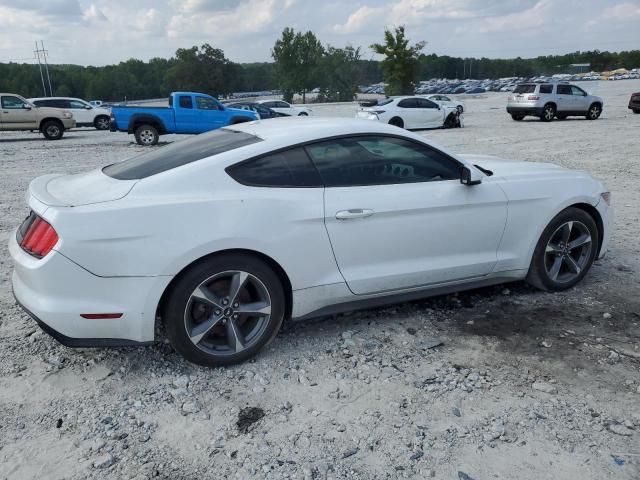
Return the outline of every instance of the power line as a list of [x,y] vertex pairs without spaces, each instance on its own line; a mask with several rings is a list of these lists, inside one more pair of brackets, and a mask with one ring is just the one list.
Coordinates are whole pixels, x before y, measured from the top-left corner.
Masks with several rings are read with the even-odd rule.
[[[49,51],[45,50],[43,41],[41,39],[41,47],[40,49],[36,40],[35,45],[34,54],[39,66],[42,83],[45,96],[53,96],[52,88],[51,83],[47,59],[48,52]],[[42,68],[44,62],[47,80],[49,88],[49,94],[47,94],[47,89],[45,85],[44,75]]]

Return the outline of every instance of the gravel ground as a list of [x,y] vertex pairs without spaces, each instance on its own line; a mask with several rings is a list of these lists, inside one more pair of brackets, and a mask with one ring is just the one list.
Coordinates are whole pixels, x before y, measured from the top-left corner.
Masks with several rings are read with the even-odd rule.
[[[616,208],[616,231],[609,253],[576,289],[558,294],[541,293],[519,283],[289,325],[255,361],[230,368],[208,370],[184,362],[163,341],[146,348],[111,350],[69,350],[48,337],[13,303],[10,285],[11,266],[6,246],[0,254],[0,479],[220,479],[431,478],[444,479],[640,479],[640,208],[640,147],[638,143],[639,117],[625,108],[630,92],[640,90],[640,81],[584,84],[605,98],[604,116],[596,122],[574,119],[546,124],[533,119],[514,123],[504,110],[507,94],[489,94],[468,99],[465,129],[427,131],[422,134],[458,151],[549,162],[589,171],[609,185]],[[125,134],[81,130],[68,133],[60,142],[46,142],[34,133],[5,133],[0,135],[0,242],[3,246],[27,212],[23,194],[31,178],[49,172],[78,172],[123,159],[142,150]],[[316,107],[313,114],[352,116],[356,106]]]

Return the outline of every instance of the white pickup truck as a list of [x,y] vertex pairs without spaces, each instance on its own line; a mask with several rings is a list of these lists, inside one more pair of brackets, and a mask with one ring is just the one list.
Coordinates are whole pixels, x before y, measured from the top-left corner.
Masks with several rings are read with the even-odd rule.
[[39,107],[31,103],[19,95],[10,93],[0,93],[0,131],[20,131],[27,130],[32,131],[36,130],[41,132],[47,140],[56,140],[62,138],[65,130],[75,127],[76,123],[71,112],[57,108]]

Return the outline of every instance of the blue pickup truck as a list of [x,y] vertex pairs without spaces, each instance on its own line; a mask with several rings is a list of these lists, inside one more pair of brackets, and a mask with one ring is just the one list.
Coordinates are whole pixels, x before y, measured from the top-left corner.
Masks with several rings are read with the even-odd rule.
[[190,92],[172,92],[169,98],[169,107],[122,106],[114,105],[111,109],[110,130],[126,132],[134,135],[138,144],[147,146],[157,144],[160,135],[175,133],[180,134],[197,134],[234,124],[256,120],[259,118],[254,112],[245,110],[226,107],[215,98],[206,94]]

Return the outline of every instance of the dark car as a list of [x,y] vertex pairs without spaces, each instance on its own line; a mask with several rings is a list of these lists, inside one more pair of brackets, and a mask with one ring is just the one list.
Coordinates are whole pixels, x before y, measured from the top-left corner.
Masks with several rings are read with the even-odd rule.
[[632,93],[629,101],[628,108],[632,110],[634,114],[640,114],[640,92],[635,92],[637,93]]
[[226,105],[233,108],[252,111],[258,114],[261,119],[266,119],[279,117],[283,115],[261,104],[253,102],[236,102]]

